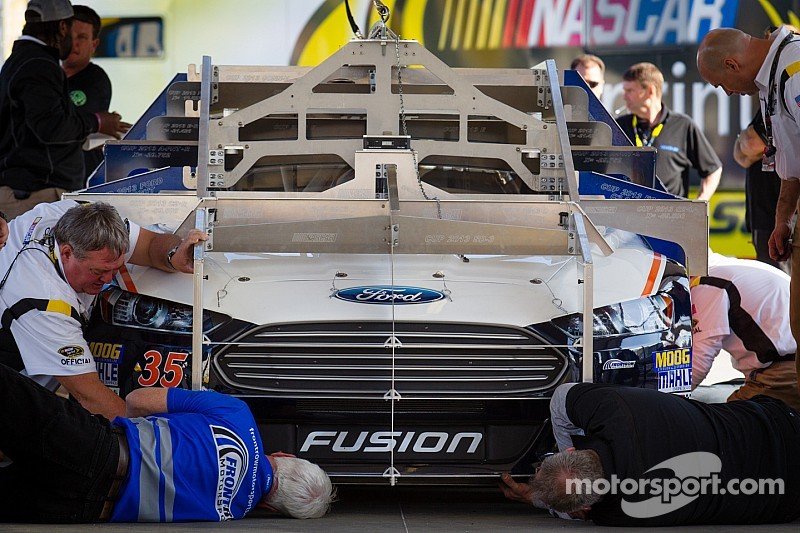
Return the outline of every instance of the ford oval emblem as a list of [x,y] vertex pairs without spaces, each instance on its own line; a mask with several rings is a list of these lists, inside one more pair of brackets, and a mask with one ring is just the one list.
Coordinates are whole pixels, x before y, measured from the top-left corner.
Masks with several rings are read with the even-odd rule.
[[358,303],[389,305],[393,303],[398,305],[421,304],[434,302],[445,298],[445,294],[435,290],[425,288],[405,286],[360,286],[335,291],[334,296],[338,299]]

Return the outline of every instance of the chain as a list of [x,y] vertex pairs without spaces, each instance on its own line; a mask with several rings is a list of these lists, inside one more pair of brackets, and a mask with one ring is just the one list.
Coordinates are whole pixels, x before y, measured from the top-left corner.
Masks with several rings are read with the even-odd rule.
[[[405,136],[409,137],[406,119],[402,78],[402,69],[399,46],[399,37],[395,35],[395,44],[396,60],[398,71],[398,87],[400,106],[400,114],[402,133]],[[442,219],[441,203],[438,197],[430,197],[425,190],[421,178],[416,150],[411,149],[414,169],[418,186],[424,199],[430,201],[432,200],[436,202],[437,212],[438,219]]]

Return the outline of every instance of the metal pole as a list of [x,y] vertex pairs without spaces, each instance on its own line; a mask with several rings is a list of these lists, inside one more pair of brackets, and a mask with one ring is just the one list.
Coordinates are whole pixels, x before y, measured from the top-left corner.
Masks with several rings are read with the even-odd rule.
[[[203,341],[204,337],[203,326],[203,312],[204,308],[203,301],[204,257],[204,241],[194,246],[193,254],[194,262],[193,286],[192,337],[191,382],[192,390],[201,390],[203,374]],[[206,219],[207,213],[206,209],[201,207],[196,210],[196,217],[195,228],[206,231]]]
[[578,260],[581,268],[583,291],[583,321],[582,344],[582,376],[584,382],[593,382],[594,375],[593,356],[593,264],[586,231],[584,216],[578,212],[573,212],[573,217],[580,255]]

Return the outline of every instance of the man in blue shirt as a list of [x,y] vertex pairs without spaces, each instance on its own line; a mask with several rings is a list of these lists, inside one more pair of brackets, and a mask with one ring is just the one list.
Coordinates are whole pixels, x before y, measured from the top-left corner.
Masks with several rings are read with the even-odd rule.
[[254,418],[244,401],[214,392],[195,392],[182,389],[139,388],[126,397],[127,418],[117,418],[112,422],[54,394],[4,365],[0,365],[0,447],[7,459],[0,467],[0,521],[33,522],[138,522],[219,521],[241,518],[256,508],[268,508],[296,518],[321,518],[329,509],[334,494],[329,477],[317,466],[284,453],[266,455]]

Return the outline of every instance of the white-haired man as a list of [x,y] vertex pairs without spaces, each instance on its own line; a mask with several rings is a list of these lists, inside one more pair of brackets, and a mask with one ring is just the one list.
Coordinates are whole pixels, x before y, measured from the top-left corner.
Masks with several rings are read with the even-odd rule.
[[4,365],[0,365],[0,447],[13,462],[0,470],[0,521],[57,523],[222,521],[240,518],[262,506],[296,518],[317,518],[326,515],[335,494],[329,478],[318,466],[283,453],[267,455],[252,413],[242,400],[214,392],[156,388],[137,389],[126,397],[127,417],[111,421],[95,416],[75,403],[58,396]]

